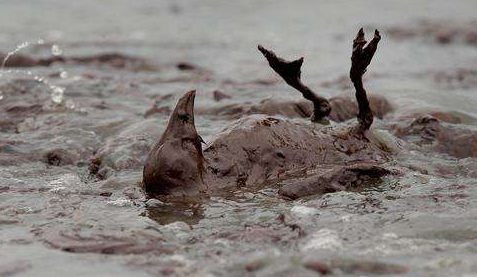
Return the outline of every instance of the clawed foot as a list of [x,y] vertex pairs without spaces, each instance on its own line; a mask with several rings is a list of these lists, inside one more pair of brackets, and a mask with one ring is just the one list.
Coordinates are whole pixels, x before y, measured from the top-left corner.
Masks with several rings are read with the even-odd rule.
[[287,61],[277,56],[274,52],[267,49],[260,45],[259,44],[258,49],[265,57],[269,63],[270,67],[278,74],[280,75],[287,84],[301,92],[305,99],[312,101],[314,108],[314,112],[311,118],[312,122],[320,122],[325,117],[329,115],[331,111],[331,106],[327,99],[318,95],[315,93],[301,82],[301,68],[304,58],[302,57],[293,61]]
[[375,30],[374,36],[370,43],[366,46],[367,41],[365,40],[364,33],[362,27],[358,32],[357,36],[353,41],[353,50],[351,59],[352,61],[352,66],[350,72],[350,77],[353,82],[361,78],[366,71],[367,67],[370,63],[377,49],[377,46],[381,38],[379,31]]
[[358,103],[359,111],[357,118],[359,123],[358,130],[363,132],[369,128],[373,122],[374,117],[367,97],[366,92],[363,86],[362,77],[366,71],[377,49],[377,46],[381,38],[379,31],[375,30],[374,36],[370,43],[366,45],[367,42],[364,37],[364,30],[361,28],[353,42],[353,50],[351,59],[352,63],[350,71],[350,77],[356,90],[356,98]]

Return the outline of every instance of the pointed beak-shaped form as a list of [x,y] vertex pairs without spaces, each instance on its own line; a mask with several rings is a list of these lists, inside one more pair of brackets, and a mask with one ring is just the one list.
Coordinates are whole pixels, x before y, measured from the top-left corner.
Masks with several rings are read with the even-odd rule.
[[180,98],[173,112],[173,117],[176,117],[184,121],[190,121],[193,125],[194,121],[194,104],[196,92],[195,90],[188,91],[185,95]]
[[191,90],[181,97],[178,101],[169,121],[168,126],[161,140],[163,141],[170,138],[176,137],[188,138],[193,139],[198,137],[195,126],[194,121],[194,104],[196,92],[195,90]]
[[179,99],[173,112],[170,117],[168,125],[162,136],[150,152],[145,164],[143,172],[143,180],[145,188],[148,193],[184,195],[194,192],[195,193],[205,188],[203,179],[204,165],[204,159],[201,144],[201,139],[196,130],[194,123],[194,102],[196,92],[193,90],[188,92]]

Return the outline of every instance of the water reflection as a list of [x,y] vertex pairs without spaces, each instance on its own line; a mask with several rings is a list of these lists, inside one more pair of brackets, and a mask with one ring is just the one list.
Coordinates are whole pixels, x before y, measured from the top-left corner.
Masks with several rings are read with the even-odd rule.
[[162,204],[154,205],[154,207],[146,207],[146,211],[142,215],[146,216],[155,221],[161,225],[166,225],[175,222],[179,221],[186,222],[189,226],[193,226],[199,223],[199,221],[205,218],[204,213],[204,205],[200,199],[184,198],[178,198],[174,199],[168,199],[169,202],[162,202]]

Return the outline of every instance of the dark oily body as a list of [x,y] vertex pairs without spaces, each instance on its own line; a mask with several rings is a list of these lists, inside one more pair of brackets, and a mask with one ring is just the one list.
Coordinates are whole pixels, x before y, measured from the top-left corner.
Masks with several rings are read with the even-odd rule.
[[[305,176],[306,172],[317,167],[323,167],[331,170],[339,168],[344,169],[348,165],[358,168],[376,167],[376,172],[385,173],[377,165],[389,160],[390,154],[382,144],[369,132],[365,134],[358,133],[347,124],[336,128],[311,123],[307,124],[265,115],[250,115],[236,121],[220,133],[214,141],[207,145],[202,152],[201,140],[193,125],[193,110],[184,117],[182,106],[193,105],[195,92],[189,92],[180,99],[172,115],[168,126],[163,136],[152,149],[144,167],[144,181],[146,190],[151,193],[181,195],[187,195],[191,193],[208,192],[223,188],[258,187],[280,181]],[[325,186],[329,184],[312,184],[316,186]],[[333,185],[328,190],[339,189]]]
[[[301,66],[304,58],[289,62],[261,46],[259,48],[273,69],[292,87],[300,91],[307,101],[289,102],[272,99],[245,108],[227,107],[232,111],[225,114],[242,116],[221,132],[202,150],[201,141],[194,124],[194,91],[189,92],[180,99],[171,117],[166,131],[151,151],[144,168],[144,183],[146,191],[151,195],[162,194],[186,196],[201,193],[210,193],[220,189],[231,190],[239,188],[258,189],[266,186],[279,188],[279,194],[290,199],[345,190],[354,190],[367,184],[373,184],[392,172],[384,167],[390,160],[394,164],[405,155],[402,147],[396,139],[387,140],[370,128],[375,116],[381,119],[394,109],[384,97],[374,95],[368,98],[363,86],[362,77],[376,50],[380,37],[378,31],[368,45],[364,38],[364,33],[361,29],[353,43],[352,63],[350,77],[355,88],[357,104],[348,97],[337,96],[328,100],[316,94],[301,81]],[[475,157],[477,147],[476,132],[447,123],[457,123],[450,113],[441,112],[434,115],[414,114],[407,117],[397,115],[397,123],[381,123],[380,127],[407,142],[413,142],[434,152],[444,153],[457,158]],[[347,121],[357,114],[358,122],[327,126],[321,124],[326,117],[338,122]],[[277,114],[289,117],[310,117],[313,124],[269,115]],[[416,169],[404,161],[400,169]],[[442,174],[446,174],[447,170],[443,169]]]
[[[393,110],[392,105],[383,97],[375,95],[368,97],[363,85],[362,77],[371,61],[380,39],[378,31],[368,45],[364,37],[364,33],[361,29],[353,43],[352,63],[350,77],[356,92],[356,103],[348,97],[339,96],[327,99],[316,94],[301,81],[301,66],[304,58],[288,62],[260,45],[259,48],[273,70],[284,79],[286,83],[300,92],[307,101],[296,102],[271,99],[245,108],[228,106],[219,111],[212,110],[208,113],[239,117],[202,149],[203,142],[194,125],[194,109],[195,91],[188,92],[179,100],[170,118],[167,129],[151,151],[146,161],[143,172],[143,183],[149,196],[163,195],[184,196],[213,193],[222,190],[235,190],[240,188],[255,189],[266,187],[280,188],[278,193],[285,198],[294,199],[310,195],[322,195],[326,193],[348,190],[354,190],[378,183],[383,176],[400,172],[419,169],[407,162],[405,157],[415,147],[404,143],[411,142],[431,151],[443,153],[457,158],[476,157],[477,132],[451,124],[456,120],[451,113],[415,114],[408,116],[399,115],[389,124],[385,123],[386,119],[394,119],[386,115]],[[380,132],[369,128],[376,117],[384,120],[379,126],[390,134],[383,138]],[[350,121],[341,124],[323,125],[328,117],[337,122],[347,121],[357,114],[357,122]],[[288,117],[309,117],[313,123],[273,116],[277,114]],[[452,171],[442,167],[435,174],[447,175]],[[475,175],[471,169],[467,174],[471,176]],[[398,164],[398,168],[390,169]]]
[[[238,120],[218,135],[216,139],[202,151],[200,138],[194,124],[194,107],[195,91],[188,92],[179,100],[170,118],[167,129],[153,148],[146,161],[143,173],[145,189],[150,194],[188,195],[203,192],[208,192],[222,188],[255,187],[275,184],[280,181],[305,176],[307,171],[318,168],[329,168],[306,180],[296,180],[297,184],[286,185],[280,194],[293,198],[313,194],[320,194],[349,188],[350,184],[367,177],[380,177],[390,172],[378,166],[390,159],[386,147],[373,139],[368,130],[373,118],[361,79],[376,50],[380,37],[377,31],[372,41],[365,47],[364,33],[361,29],[354,43],[350,76],[356,88],[359,107],[358,126],[337,128],[295,123],[289,120],[261,115],[247,116]],[[312,102],[314,110],[311,119],[318,122],[331,113],[331,106],[328,100],[316,94],[302,83],[300,69],[304,58],[291,62],[285,61],[263,47],[258,47],[271,66],[288,84],[302,93],[304,98]]]

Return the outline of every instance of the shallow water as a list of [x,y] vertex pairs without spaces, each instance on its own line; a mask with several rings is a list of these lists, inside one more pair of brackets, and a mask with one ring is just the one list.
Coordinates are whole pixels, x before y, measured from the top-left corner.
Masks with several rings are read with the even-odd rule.
[[[1,101],[0,165],[0,276],[115,276],[119,275],[150,276],[316,276],[319,261],[331,265],[336,276],[391,274],[407,276],[477,276],[477,187],[475,158],[459,159],[418,149],[408,150],[408,144],[389,136],[403,145],[403,150],[396,155],[396,163],[411,165],[419,170],[407,172],[397,179],[389,177],[377,186],[354,192],[342,192],[292,201],[280,199],[275,188],[252,191],[225,192],[206,199],[173,199],[147,200],[139,188],[144,158],[167,124],[168,113],[156,113],[146,119],[144,115],[157,101],[161,106],[172,108],[180,95],[190,89],[197,89],[196,122],[199,133],[207,142],[232,121],[226,117],[208,114],[206,110],[222,105],[259,101],[271,97],[300,99],[300,95],[285,85],[268,67],[256,47],[259,42],[287,58],[306,57],[302,72],[304,82],[326,96],[353,93],[348,82],[333,82],[348,74],[351,41],[360,26],[382,30],[383,39],[365,81],[370,93],[378,93],[390,99],[398,114],[419,110],[457,111],[469,130],[477,126],[477,77],[444,79],[442,73],[454,76],[459,69],[477,70],[477,46],[456,41],[443,45],[424,35],[405,39],[388,36],[387,29],[396,27],[418,28],[420,20],[463,25],[475,30],[477,5],[476,1],[363,1],[353,4],[348,1],[200,1],[105,1],[12,1],[2,1],[0,12],[0,50],[8,52],[27,40],[32,44],[19,52],[41,58],[51,55],[53,45],[57,45],[64,55],[71,56],[116,52],[142,57],[156,66],[156,70],[129,70],[98,64],[86,65],[55,63],[50,67],[36,67],[3,74],[0,80]],[[98,155],[104,157],[103,181],[90,175],[91,160]],[[35,80],[33,76],[45,77],[49,83],[65,89],[62,101],[52,101],[52,88]],[[216,89],[233,97],[216,103],[211,95]],[[176,68],[179,62],[188,62],[201,68],[187,72]],[[378,133],[380,124],[379,119],[374,126]],[[45,44],[35,44],[41,38]]]

